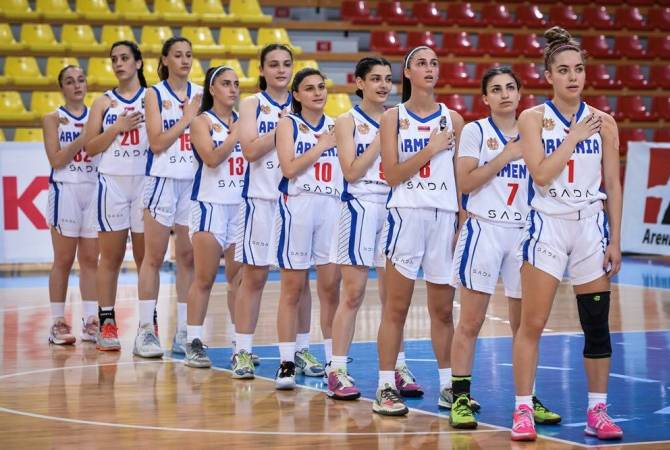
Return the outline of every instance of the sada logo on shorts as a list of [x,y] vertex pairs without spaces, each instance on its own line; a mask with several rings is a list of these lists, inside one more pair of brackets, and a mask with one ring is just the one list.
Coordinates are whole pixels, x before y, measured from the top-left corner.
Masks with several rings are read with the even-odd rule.
[[644,223],[670,225],[670,150],[666,148],[650,148],[649,168],[647,186],[647,196],[645,200],[644,217]]

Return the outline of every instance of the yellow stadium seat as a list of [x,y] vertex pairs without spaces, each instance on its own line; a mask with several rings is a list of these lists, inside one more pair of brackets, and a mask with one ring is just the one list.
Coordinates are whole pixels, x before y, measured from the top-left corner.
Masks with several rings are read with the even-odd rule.
[[6,140],[5,137],[4,131],[1,128],[0,131],[0,142],[4,142]]
[[233,19],[228,15],[226,13],[222,5],[221,0],[192,0],[191,6],[192,14],[198,16],[202,20],[214,20],[219,23],[222,22],[228,22]]
[[9,23],[2,23],[0,26],[0,51],[16,50],[20,50],[25,48],[25,44],[21,43],[17,43],[13,35]]
[[156,84],[160,81],[158,75],[157,71],[158,65],[158,58],[143,58],[143,72],[146,80],[149,86]]
[[117,41],[126,40],[133,42],[136,41],[131,27],[126,25],[104,25],[102,28],[101,39],[102,45],[109,49],[113,43]]
[[43,142],[43,133],[42,128],[16,128],[14,137],[14,141],[21,142]]
[[282,28],[259,28],[257,42],[259,48],[269,44],[278,43],[287,45],[292,50],[294,54],[302,54],[302,48],[292,44],[290,39],[286,30]]
[[230,14],[237,20],[243,22],[260,23],[258,22],[267,23],[272,22],[272,17],[263,13],[257,0],[230,0],[229,9]]
[[36,117],[33,113],[26,111],[25,107],[21,99],[19,92],[15,91],[0,91],[0,120],[28,120]]
[[63,104],[63,95],[59,92],[32,92],[30,111],[37,115],[37,117],[41,117],[55,110]]
[[352,108],[352,104],[349,95],[342,93],[337,94],[328,94],[327,101],[324,110],[325,114],[333,118],[335,118],[344,113],[348,111]]
[[[293,66],[293,73],[294,75],[301,70],[305,68],[312,68],[320,70],[317,60],[309,59],[307,60],[295,60]],[[325,81],[326,86],[328,89],[332,88],[334,84],[332,80],[327,78]]]
[[112,68],[110,57],[93,57],[89,59],[87,72],[88,74],[88,80],[90,84],[95,84],[99,86],[110,87],[116,85],[118,80],[117,79]]
[[189,79],[196,84],[203,85],[205,77],[205,73],[199,60],[193,57],[192,63],[192,67],[190,72]]
[[260,48],[252,42],[251,36],[247,28],[220,28],[219,43],[223,48],[227,52],[242,56],[256,56]]
[[3,0],[0,9],[1,16],[9,20],[15,19],[22,20],[39,18],[39,14],[31,9],[28,0]]
[[193,52],[197,57],[219,55],[223,52],[223,48],[215,43],[211,32],[208,27],[192,27],[186,26],[181,29],[181,36],[185,37],[191,41]]
[[141,48],[143,51],[160,52],[162,48],[163,42],[173,36],[171,28],[167,26],[154,26],[144,25],[141,30]]
[[78,24],[64,24],[61,33],[61,41],[65,47],[76,52],[100,51],[105,47],[96,40],[92,29],[90,25]]
[[258,59],[250,59],[249,62],[247,73],[248,73],[248,77],[253,79],[257,81],[260,75],[260,64]]
[[90,20],[101,20],[118,19],[118,14],[111,11],[106,0],[76,0],[76,11],[84,18]]
[[35,57],[7,57],[5,60],[5,70],[4,74],[7,78],[7,82],[22,86],[33,85],[45,86],[53,82],[41,74]]
[[102,92],[94,91],[92,92],[88,91],[83,102],[89,107],[91,107],[94,101],[104,93]]
[[243,92],[241,93],[240,94],[240,101],[244,100],[244,99],[253,95],[255,94],[252,92]]
[[62,50],[64,48],[62,44],[56,41],[53,31],[50,25],[44,24],[24,23],[21,27],[21,42],[25,44],[29,50],[41,52],[45,52]]
[[57,79],[58,75],[62,68],[69,65],[79,66],[79,63],[76,58],[70,57],[50,57],[47,59],[46,70],[46,76],[54,86],[57,85]]
[[46,19],[53,19],[57,20],[68,19],[72,19],[78,17],[77,13],[71,10],[68,0],[36,0],[36,12]]
[[210,61],[210,67],[221,66],[227,66],[231,68],[235,71],[238,76],[239,82],[241,88],[250,88],[254,87],[257,83],[257,79],[251,78],[246,76],[238,59],[227,59],[217,58]]
[[199,16],[188,13],[183,0],[154,0],[154,13],[163,19],[174,20],[178,20],[190,23],[197,22]]
[[152,22],[161,19],[158,15],[151,13],[148,9],[144,0],[115,0],[115,9],[118,15],[123,19],[141,20],[143,22]]

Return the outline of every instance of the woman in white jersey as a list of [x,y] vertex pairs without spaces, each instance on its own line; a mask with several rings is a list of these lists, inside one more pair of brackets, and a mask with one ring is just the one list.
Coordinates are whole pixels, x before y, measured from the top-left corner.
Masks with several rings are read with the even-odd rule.
[[391,188],[387,206],[389,210],[386,226],[386,295],[378,337],[380,368],[378,389],[372,411],[385,415],[406,415],[408,410],[397,390],[394,371],[402,339],[404,325],[418,272],[422,268],[427,287],[427,300],[431,323],[431,336],[440,376],[440,405],[449,407],[451,403],[450,349],[453,332],[452,307],[454,288],[449,285],[455,232],[458,225],[458,204],[453,164],[457,138],[463,125],[461,116],[434,100],[434,88],[439,76],[439,63],[435,52],[429,47],[421,46],[410,50],[403,60],[403,80],[402,103],[384,113],[380,126],[382,162],[386,179]]
[[53,321],[48,342],[60,345],[74,344],[76,340],[64,318],[65,303],[69,276],[76,255],[80,266],[79,284],[83,307],[81,340],[88,342],[95,342],[98,329],[96,291],[96,274],[98,259],[98,245],[95,218],[95,183],[97,178],[98,158],[89,156],[84,149],[85,138],[83,128],[90,112],[83,101],[87,91],[86,76],[80,67],[68,65],[59,72],[58,82],[66,104],[46,115],[43,122],[44,145],[51,169],[49,184],[47,216],[51,231],[54,259],[49,278],[49,294]]
[[[275,146],[275,135],[278,120],[287,114],[291,103],[291,95],[288,89],[292,74],[293,57],[289,48],[282,44],[269,44],[260,51],[259,92],[240,103],[239,139],[244,157],[248,161],[242,194],[243,201],[240,207],[240,227],[235,249],[235,260],[242,263],[242,277],[235,303],[235,347],[232,365],[234,376],[240,378],[252,378],[254,374],[254,365],[259,363],[258,357],[252,353],[253,336],[259,316],[262,293],[267,280],[269,266],[276,263],[272,243],[279,193],[277,189],[281,176]],[[295,362],[307,376],[323,376],[324,368],[309,350],[309,342],[311,319],[311,300],[309,281],[305,279],[306,287],[301,298],[298,314],[298,333],[296,339]]]
[[[141,267],[144,251],[143,193],[148,144],[144,120],[144,99],[146,84],[143,72],[143,58],[136,43],[128,41],[119,41],[112,45],[110,53],[112,67],[119,82],[118,87],[107,91],[94,102],[86,129],[87,148],[90,154],[100,154],[97,200],[97,219],[100,253],[100,261],[97,274],[100,310],[102,315],[107,314],[106,322],[101,322],[98,349],[103,350],[120,350],[114,316],[114,310],[119,272],[126,252],[126,245],[129,231],[131,236],[134,260],[137,268]],[[134,353],[139,356],[161,356],[162,351],[155,340],[146,333],[153,335],[153,325],[144,333],[140,327],[134,346]]]
[[187,339],[185,361],[186,366],[203,368],[210,367],[211,362],[203,345],[202,329],[213,284],[219,267],[221,256],[225,256],[225,270],[227,282],[232,287],[228,289],[229,305],[233,301],[239,281],[238,275],[240,263],[234,261],[234,246],[238,223],[238,215],[246,164],[238,140],[238,115],[233,109],[239,97],[239,83],[237,75],[231,67],[220,66],[208,68],[200,113],[191,123],[191,141],[197,164],[193,186],[190,230],[194,253],[195,275],[188,297]]
[[[521,311],[521,285],[519,271],[521,262],[518,256],[517,247],[524,234],[524,225],[528,214],[527,199],[527,169],[521,157],[521,149],[519,145],[516,112],[519,103],[521,84],[518,77],[507,67],[494,67],[482,76],[481,86],[483,102],[490,107],[491,116],[465,125],[460,136],[456,169],[458,186],[462,194],[462,207],[468,213],[454,255],[453,269],[455,282],[460,284],[460,318],[454,334],[451,356],[452,368],[453,403],[450,414],[450,424],[456,428],[477,428],[477,422],[473,413],[478,409],[478,405],[470,396],[471,374],[476,340],[485,318],[490,297],[494,293],[498,278],[502,277],[509,308],[509,319],[513,337],[518,329]],[[544,407],[538,399],[533,397],[534,416],[539,423],[558,423],[561,417]]]
[[[360,393],[348,375],[347,366],[347,355],[354,333],[357,313],[364,299],[369,269],[375,267],[378,279],[380,300],[384,302],[384,261],[382,233],[387,213],[385,204],[388,196],[389,188],[385,180],[380,153],[379,121],[385,109],[384,105],[392,87],[391,66],[387,60],[377,57],[365,57],[358,62],[355,69],[357,89],[356,93],[363,101],[337,119],[335,128],[338,154],[344,178],[344,184],[336,238],[331,249],[331,261],[338,264],[342,273],[342,300],[339,304],[333,320],[333,355],[328,369],[328,395],[333,399],[350,400],[360,397]],[[401,348],[396,365],[396,385],[401,395],[418,397],[423,394],[422,388],[416,383],[405,362],[404,353]]]
[[[281,270],[281,286],[277,322],[280,356],[280,366],[275,377],[276,389],[294,389],[296,369],[294,362],[297,329],[296,318],[299,301],[305,289],[309,268],[315,264],[317,273],[317,290],[320,302],[321,327],[324,339],[330,339],[332,334],[332,321],[339,298],[339,283],[340,279],[338,267],[330,262],[330,250],[339,211],[339,198],[342,192],[341,170],[337,154],[333,120],[323,113],[327,97],[325,78],[321,72],[312,68],[306,68],[297,73],[292,83],[292,113],[279,121],[276,135],[277,153],[283,177],[279,184],[280,195],[275,238],[278,264]],[[331,356],[326,349],[326,359]]]
[[618,272],[621,263],[620,232],[622,199],[619,175],[619,157],[617,125],[611,116],[585,104],[580,98],[585,82],[584,58],[580,47],[563,28],[555,27],[546,32],[545,63],[545,76],[554,89],[552,100],[523,112],[519,119],[519,129],[524,160],[532,177],[529,193],[531,210],[527,226],[527,235],[520,248],[524,260],[521,271],[522,289],[521,323],[513,344],[513,357],[516,397],[512,434],[512,440],[535,440],[536,436],[532,410],[532,389],[538,358],[539,339],[550,313],[557,287],[566,272],[577,298],[577,308],[585,339],[583,354],[588,384],[588,403],[585,433],[603,439],[620,439],[624,433],[607,415],[607,385],[612,351],[609,333],[610,278]]
[[172,347],[173,353],[184,354],[186,341],[187,296],[193,277],[193,255],[188,228],[194,172],[194,162],[190,142],[189,126],[201,103],[202,87],[191,83],[188,79],[193,57],[190,41],[182,37],[172,37],[163,44],[158,70],[161,81],[147,91],[145,100],[147,133],[150,146],[147,162],[144,198],[145,254],[139,274],[140,326],[152,322],[159,289],[159,271],[163,263],[172,228],[175,234],[177,313],[177,327]]

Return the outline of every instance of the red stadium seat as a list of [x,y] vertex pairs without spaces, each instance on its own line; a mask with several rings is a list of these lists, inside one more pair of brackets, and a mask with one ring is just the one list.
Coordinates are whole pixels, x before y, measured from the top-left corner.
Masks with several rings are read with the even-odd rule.
[[651,113],[655,120],[657,118],[668,120],[670,120],[670,97],[666,96],[657,96],[652,98]]
[[522,95],[517,109],[518,114],[527,109],[529,109],[535,106],[539,103],[537,99],[534,95],[530,94],[526,95]]
[[345,1],[342,2],[341,11],[341,16],[342,20],[348,21],[354,24],[381,24],[382,20],[381,18],[373,16],[365,1]]
[[597,95],[593,96],[588,96],[584,98],[585,102],[589,105],[604,112],[608,114],[612,114],[612,107],[611,107],[607,96],[603,95]]
[[457,32],[453,33],[443,33],[443,41],[441,50],[446,53],[450,53],[457,56],[479,56],[483,53],[479,49],[475,48],[470,41],[466,32]]
[[604,89],[620,87],[622,83],[614,79],[610,74],[605,64],[586,64],[586,83],[591,87],[599,89]]
[[653,87],[645,77],[639,65],[635,64],[623,65],[617,66],[616,73],[616,79],[625,87],[632,89],[648,89]]
[[628,146],[629,142],[647,141],[646,134],[643,129],[639,128],[619,128],[619,150],[620,156],[625,156],[628,151]]
[[419,46],[427,46],[436,50],[438,46],[432,31],[412,31],[407,33],[407,47],[411,48]]
[[472,98],[472,106],[470,110],[463,114],[464,119],[467,121],[471,121],[480,119],[486,117],[490,115],[490,111],[488,106],[484,103],[481,95],[474,95]]
[[670,129],[668,128],[659,128],[654,131],[653,140],[653,141],[658,142],[670,142]]
[[542,13],[536,4],[534,5],[525,3],[518,6],[516,10],[516,21],[528,27],[533,27],[537,28],[541,27],[545,27],[547,23]]
[[408,16],[405,12],[402,5],[399,1],[379,1],[377,5],[377,13],[386,23],[396,25],[414,25],[418,24],[418,20],[416,18]]
[[618,28],[632,30],[645,30],[647,27],[644,18],[637,7],[622,6],[616,9],[615,23]]
[[457,112],[462,115],[467,114],[467,107],[463,98],[458,94],[444,94],[437,97],[437,101],[445,104],[448,108]]
[[657,2],[653,1],[655,0],[628,0],[628,3],[632,4],[630,5],[643,6],[647,6],[652,5]]
[[666,7],[664,8],[658,7],[660,8],[649,8],[647,15],[647,23],[649,29],[656,29],[660,31],[670,31],[670,8]]
[[670,65],[666,64],[661,64],[663,65],[650,66],[649,77],[649,82],[655,87],[666,89],[670,89]]
[[648,42],[648,50],[649,54],[657,58],[664,59],[670,59],[670,35],[664,35],[666,36],[649,37]]
[[618,119],[629,119],[635,121],[647,121],[652,120],[652,115],[646,108],[642,99],[640,96],[619,96],[617,99],[617,103],[615,117]]
[[617,53],[610,47],[604,35],[589,35],[582,37],[581,44],[582,49],[586,50],[588,55],[597,58],[613,58],[617,57]]
[[448,24],[448,20],[443,15],[435,2],[413,2],[413,16],[417,18],[421,24],[439,26],[444,26]]
[[529,88],[544,88],[549,86],[543,74],[534,63],[520,63],[512,65],[512,69],[519,77],[522,81],[522,86]]
[[615,40],[615,51],[622,56],[625,56],[630,58],[643,59],[647,57],[647,52],[636,34],[631,36],[617,36]]
[[549,15],[551,23],[567,29],[576,29],[587,28],[589,25],[584,24],[579,16],[575,12],[571,5],[558,4],[551,7]]
[[404,54],[407,50],[407,47],[403,46],[397,33],[390,31],[372,31],[370,35],[370,46],[371,50],[389,54]]
[[606,7],[602,6],[588,6],[583,9],[582,18],[582,22],[587,25],[596,29],[611,29],[613,26],[613,22],[612,18],[609,14]]
[[492,25],[496,27],[514,27],[518,26],[506,7],[502,4],[496,3],[488,3],[483,5],[481,12],[481,21],[487,25]]
[[453,87],[476,87],[480,84],[478,80],[469,76],[466,64],[462,62],[448,62],[440,64],[440,78],[438,82],[438,86],[449,85]]
[[499,33],[493,33],[487,34],[483,33],[479,34],[478,49],[483,53],[492,56],[508,56],[511,52],[505,41],[504,41],[502,33],[498,32]]
[[487,71],[491,68],[500,66],[500,64],[496,63],[481,63],[476,66],[475,71],[475,79],[477,80],[481,80],[486,71]]
[[476,26],[481,25],[481,23],[474,12],[470,3],[459,3],[450,3],[447,10],[447,18],[450,23],[452,23],[463,26]]
[[536,34],[532,33],[530,34],[523,33],[519,34],[515,34],[513,38],[512,48],[513,48],[515,54],[522,54],[527,57],[534,58],[540,58],[543,54],[543,49],[538,40]]

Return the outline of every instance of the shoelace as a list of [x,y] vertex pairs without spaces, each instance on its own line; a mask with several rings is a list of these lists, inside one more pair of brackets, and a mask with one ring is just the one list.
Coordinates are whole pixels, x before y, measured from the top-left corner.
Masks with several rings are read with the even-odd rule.
[[303,359],[307,360],[310,364],[314,365],[319,366],[321,365],[317,358],[308,351],[310,350],[304,350],[301,354]]
[[407,366],[405,366],[399,370],[400,377],[401,377],[405,384],[410,384],[415,383],[415,379]]
[[531,427],[533,424],[531,412],[525,408],[520,408],[518,414],[517,413],[518,421],[514,424],[514,428],[517,429],[523,427]]
[[338,381],[342,387],[351,387],[354,385],[353,384],[349,378],[347,373],[343,370],[342,369],[338,369],[335,373],[336,376]]
[[392,401],[393,403],[397,403],[401,402],[399,395],[396,390],[390,387],[386,387],[388,388],[383,389],[381,393],[381,395],[382,399]]
[[252,355],[245,351],[241,351],[238,355],[238,362],[242,369],[243,368],[248,368],[253,365]]
[[88,334],[92,334],[96,333],[100,325],[96,322],[89,322],[84,324],[84,329],[83,331]]
[[611,418],[607,413],[606,405],[601,407],[595,406],[597,407],[593,409],[596,416],[596,427],[599,428],[604,425],[611,426],[615,425]]
[[194,355],[198,358],[202,358],[206,357],[206,353],[204,349],[209,348],[199,340],[194,340],[191,345],[191,349]]
[[459,396],[459,397],[454,404],[452,408],[456,413],[462,416],[473,416],[473,413],[467,397],[463,396]]
[[280,369],[280,378],[294,376],[295,374],[295,366],[290,363],[286,362],[281,364]]
[[156,336],[151,332],[145,329],[143,339],[143,344],[145,345],[154,344],[159,346],[160,344]]
[[101,334],[103,338],[108,338],[115,337],[116,331],[117,333],[117,328],[114,324],[110,323],[106,323],[102,326],[101,330]]
[[71,330],[70,326],[63,322],[58,322],[53,325],[54,331],[55,329],[56,334],[70,334]]

